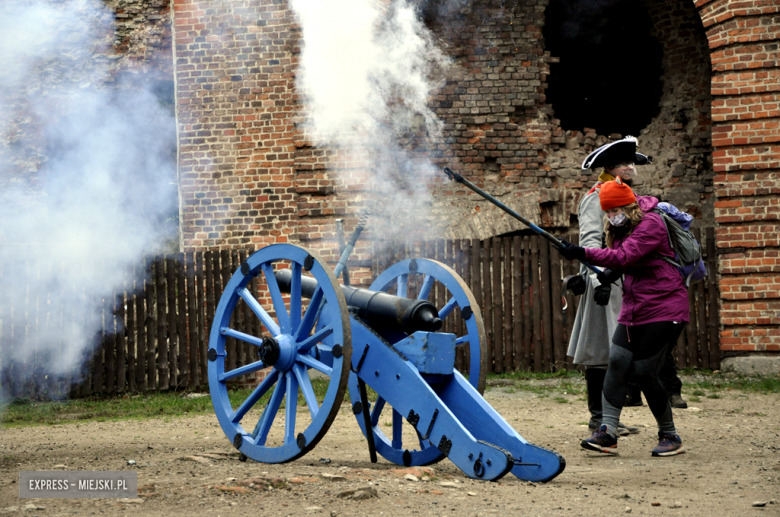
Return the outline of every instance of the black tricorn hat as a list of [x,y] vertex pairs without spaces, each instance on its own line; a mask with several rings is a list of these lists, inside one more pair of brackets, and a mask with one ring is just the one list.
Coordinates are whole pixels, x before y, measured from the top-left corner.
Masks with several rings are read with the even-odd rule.
[[585,160],[582,165],[582,169],[590,169],[600,167],[607,167],[626,162],[632,162],[638,165],[644,165],[651,162],[652,158],[636,152],[638,140],[632,136],[627,137],[605,145],[592,152]]

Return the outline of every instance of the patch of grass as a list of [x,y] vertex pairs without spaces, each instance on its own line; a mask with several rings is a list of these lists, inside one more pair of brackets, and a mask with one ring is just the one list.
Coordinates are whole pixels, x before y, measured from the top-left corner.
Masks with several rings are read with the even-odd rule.
[[706,398],[713,399],[719,399],[720,397],[721,396],[716,393],[711,393],[707,395],[706,394]]
[[696,397],[704,396],[705,394],[705,392],[699,389],[695,389],[692,393],[693,396],[698,396]]
[[780,375],[768,376],[750,376],[742,374],[726,373],[716,373],[706,370],[697,370],[689,372],[685,370],[681,373],[692,375],[695,379],[691,382],[686,382],[685,385],[693,389],[692,393],[697,394],[697,390],[703,392],[697,396],[703,396],[705,392],[719,392],[725,390],[736,390],[751,393],[761,393],[765,394],[774,393],[780,393]]
[[[117,396],[97,396],[61,401],[34,401],[26,399],[15,400],[0,408],[0,424],[4,426],[48,425],[96,421],[114,421],[128,419],[139,419],[161,417],[176,417],[198,414],[214,414],[210,396],[195,398],[183,398],[181,392],[146,392],[141,394]],[[233,408],[237,408],[254,391],[248,388],[229,391],[228,395]],[[311,383],[318,400],[322,400],[328,386],[328,380],[314,378]],[[271,390],[268,391],[255,407],[262,408],[267,404]],[[307,406],[303,397],[299,391],[298,408]],[[286,401],[283,400],[281,408],[285,407]]]
[[693,402],[700,402],[701,400],[702,399],[698,396],[692,396],[688,398],[688,401]]
[[490,373],[486,376],[488,380],[493,379],[532,380],[563,379],[570,379],[582,378],[583,374],[575,370],[559,370],[554,372],[536,372],[522,371],[508,372],[497,374]]
[[570,402],[564,397],[558,396],[553,398],[554,401],[563,404],[567,404]]
[[586,389],[584,384],[577,385],[572,383],[570,380],[565,380],[560,383],[561,390],[562,388],[565,394],[580,395],[586,393]]
[[521,391],[533,393],[541,397],[546,397],[553,394],[557,395],[562,394],[580,395],[585,393],[584,383],[576,383],[584,378],[581,372],[576,371],[561,370],[554,372],[544,372],[540,373],[524,371],[508,372],[500,374],[488,374],[486,384],[488,389],[502,387],[504,392],[511,393]]

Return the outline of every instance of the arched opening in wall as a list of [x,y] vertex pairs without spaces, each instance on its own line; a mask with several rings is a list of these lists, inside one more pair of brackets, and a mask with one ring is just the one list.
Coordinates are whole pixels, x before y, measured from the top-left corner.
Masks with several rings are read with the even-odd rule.
[[653,25],[644,4],[633,0],[551,0],[545,12],[546,19],[543,31],[546,50],[561,61],[551,64],[546,99],[564,129],[581,130],[586,127],[596,129],[598,134],[607,135],[614,133],[638,135],[660,111],[662,60],[661,44],[649,34]]

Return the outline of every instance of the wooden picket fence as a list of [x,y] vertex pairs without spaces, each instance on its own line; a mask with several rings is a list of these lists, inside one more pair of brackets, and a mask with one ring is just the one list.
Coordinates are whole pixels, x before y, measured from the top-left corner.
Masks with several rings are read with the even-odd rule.
[[[7,396],[40,398],[202,387],[208,383],[206,354],[210,330],[217,303],[230,277],[253,250],[241,249],[190,253],[148,258],[140,267],[126,272],[125,286],[99,304],[98,312],[89,316],[97,329],[96,344],[82,359],[84,367],[78,374],[59,376],[48,374],[40,363],[52,360],[50,353],[28,353],[25,360],[10,360],[23,347],[35,347],[37,333],[51,332],[53,325],[79,325],[71,304],[53,304],[45,292],[36,293],[28,289],[25,296],[17,299],[3,290],[3,281],[41,267],[23,260],[0,266],[0,387]],[[396,261],[412,257],[437,259],[453,268],[471,288],[482,311],[486,331],[489,371],[498,373],[517,370],[548,371],[572,367],[565,354],[579,299],[560,290],[562,276],[576,273],[576,264],[562,259],[547,241],[535,235],[494,238],[487,240],[441,240],[393,246],[386,243],[376,246],[372,267],[375,276]],[[691,321],[675,349],[679,367],[718,368],[720,359],[714,229],[708,227],[703,240],[710,277],[689,290]],[[229,338],[227,344],[231,369],[255,360],[253,346]],[[257,336],[262,333],[259,323],[244,304],[235,314],[230,326]],[[93,302],[94,295],[74,286],[72,304]],[[464,326],[458,314],[448,319],[446,331],[461,333]],[[259,278],[249,284],[250,292],[263,301],[265,289]],[[432,291],[430,300],[442,307],[448,295],[443,289]],[[468,361],[468,352],[459,351],[456,364],[461,370]],[[563,311],[563,293],[568,307]]]

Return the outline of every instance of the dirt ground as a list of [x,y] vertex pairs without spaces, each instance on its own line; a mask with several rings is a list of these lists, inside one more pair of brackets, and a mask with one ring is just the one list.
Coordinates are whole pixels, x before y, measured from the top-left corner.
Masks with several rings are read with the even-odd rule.
[[[641,433],[620,439],[618,457],[583,451],[578,443],[588,435],[586,407],[581,395],[554,393],[547,396],[504,386],[489,388],[486,398],[527,441],[561,452],[567,463],[564,473],[546,485],[523,482],[509,474],[498,482],[471,481],[447,459],[426,469],[405,469],[382,460],[372,466],[365,443],[349,407],[345,403],[326,437],[310,454],[288,464],[241,463],[212,415],[151,420],[94,423],[3,429],[0,441],[0,514],[46,515],[107,514],[158,516],[179,515],[216,517],[270,515],[523,515],[647,515],[722,516],[780,515],[780,397],[723,390],[718,398],[703,398],[685,410],[675,410],[676,424],[688,453],[669,458],[652,458],[650,451],[656,443],[655,424],[648,407],[625,408],[622,421],[642,427]],[[22,470],[59,470],[138,470],[139,498],[134,500],[100,499],[19,499],[18,474]]]

